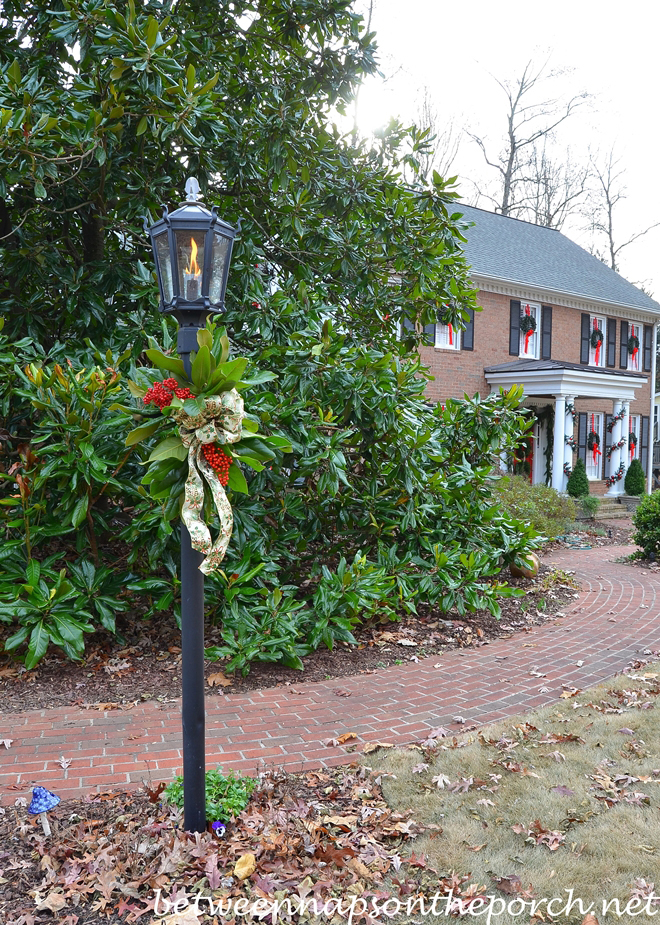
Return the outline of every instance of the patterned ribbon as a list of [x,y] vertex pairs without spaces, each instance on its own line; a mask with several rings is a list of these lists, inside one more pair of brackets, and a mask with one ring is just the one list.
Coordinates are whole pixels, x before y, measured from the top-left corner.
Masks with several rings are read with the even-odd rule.
[[[202,449],[204,444],[233,444],[241,439],[244,414],[243,398],[233,389],[216,396],[205,398],[205,410],[198,415],[190,416],[180,409],[173,413],[173,417],[179,425],[179,432],[183,443],[188,449],[188,472],[182,510],[182,519],[190,534],[192,547],[206,556],[199,568],[206,574],[218,569],[224,557],[230,540],[233,527],[233,514],[225,491],[216,472],[204,457]],[[204,479],[210,489],[220,522],[220,530],[217,540],[213,543],[209,529],[201,517],[204,503]]]

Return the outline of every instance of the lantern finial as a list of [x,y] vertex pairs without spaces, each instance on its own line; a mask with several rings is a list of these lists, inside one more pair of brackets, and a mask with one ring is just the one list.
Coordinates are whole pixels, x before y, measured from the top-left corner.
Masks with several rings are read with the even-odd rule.
[[196,178],[192,177],[187,180],[185,185],[186,199],[187,202],[196,202],[201,196],[199,184]]

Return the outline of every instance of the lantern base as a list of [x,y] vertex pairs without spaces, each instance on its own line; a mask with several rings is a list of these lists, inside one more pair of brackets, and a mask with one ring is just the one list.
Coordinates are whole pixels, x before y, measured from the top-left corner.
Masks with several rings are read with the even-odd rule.
[[201,318],[198,323],[187,325],[179,328],[177,338],[177,350],[180,355],[188,355],[192,352],[196,352],[199,348],[197,338],[197,334],[200,329],[204,327],[205,321]]

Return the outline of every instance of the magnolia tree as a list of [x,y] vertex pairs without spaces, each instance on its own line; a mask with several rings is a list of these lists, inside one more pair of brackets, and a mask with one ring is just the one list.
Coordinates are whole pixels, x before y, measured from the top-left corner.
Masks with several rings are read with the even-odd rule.
[[[171,400],[190,402],[225,380],[237,383],[245,403],[244,444],[207,460],[226,486],[233,511],[233,530],[222,568],[209,579],[210,618],[222,622],[222,643],[211,654],[230,658],[230,668],[246,670],[255,658],[300,665],[301,656],[320,645],[351,640],[355,623],[373,616],[392,618],[423,599],[445,610],[498,609],[499,569],[534,545],[532,530],[502,514],[491,495],[492,460],[515,447],[528,426],[518,412],[519,393],[429,407],[416,347],[425,326],[440,317],[459,326],[475,303],[462,251],[462,228],[453,190],[436,174],[431,188],[414,176],[423,144],[397,129],[373,148],[339,132],[331,118],[350,103],[361,78],[375,70],[375,46],[348,0],[306,0],[287,7],[273,1],[145,4],[6,2],[0,27],[0,309],[7,322],[0,342],[3,502],[7,538],[0,580],[0,618],[12,625],[7,645],[35,665],[51,642],[79,657],[85,633],[101,625],[113,632],[116,615],[140,602],[144,613],[177,609],[176,522],[187,472],[184,447],[162,457]],[[225,316],[202,337],[197,384],[172,367],[174,328],[156,315],[157,291],[142,219],[155,219],[161,202],[174,202],[190,172],[205,180],[205,202],[242,230],[234,249]],[[220,529],[208,493],[200,503],[211,532]],[[221,378],[202,380],[212,366]]]

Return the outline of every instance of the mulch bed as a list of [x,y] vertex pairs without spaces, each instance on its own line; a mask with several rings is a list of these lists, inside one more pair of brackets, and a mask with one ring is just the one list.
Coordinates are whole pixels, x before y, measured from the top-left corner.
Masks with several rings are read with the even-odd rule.
[[[418,605],[418,616],[405,615],[400,622],[359,626],[353,631],[359,646],[338,645],[332,652],[323,648],[305,658],[304,673],[281,665],[253,662],[248,676],[224,675],[222,661],[205,663],[208,697],[278,686],[353,676],[454,649],[485,645],[490,641],[544,622],[573,603],[579,587],[569,573],[555,574],[543,565],[537,579],[511,578],[510,585],[524,589],[524,597],[501,600],[502,616],[498,622],[487,610],[459,617]],[[122,614],[116,619],[120,639],[104,631],[87,636],[84,660],[75,664],[54,648],[33,671],[26,672],[21,664],[8,657],[0,660],[0,714],[61,706],[135,702],[143,699],[168,700],[181,696],[180,632],[171,618],[142,621],[133,614]],[[610,545],[628,542],[628,531],[609,524],[594,525],[566,539],[588,545]],[[217,626],[207,628],[206,645],[222,644]],[[549,544],[548,551],[571,543]]]

